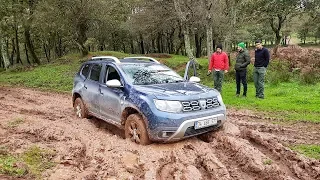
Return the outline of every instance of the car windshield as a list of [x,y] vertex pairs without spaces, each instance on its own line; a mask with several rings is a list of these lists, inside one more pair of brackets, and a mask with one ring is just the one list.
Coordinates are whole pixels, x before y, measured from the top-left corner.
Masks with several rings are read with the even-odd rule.
[[151,64],[125,64],[121,65],[121,67],[125,73],[127,78],[131,81],[132,84],[137,85],[145,85],[156,84],[171,83],[175,83],[184,81],[184,79],[179,75],[175,72],[169,68],[163,65],[150,63]]

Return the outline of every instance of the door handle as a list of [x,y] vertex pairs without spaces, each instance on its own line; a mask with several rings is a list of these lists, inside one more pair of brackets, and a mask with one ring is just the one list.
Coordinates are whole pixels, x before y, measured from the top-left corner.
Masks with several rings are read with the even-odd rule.
[[84,88],[87,89],[87,86],[85,85],[84,84]]

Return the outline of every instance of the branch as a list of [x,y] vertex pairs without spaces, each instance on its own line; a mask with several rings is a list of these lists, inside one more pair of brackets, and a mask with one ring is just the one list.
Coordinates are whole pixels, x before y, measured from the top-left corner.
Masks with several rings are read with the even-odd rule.
[[271,27],[274,32],[278,31],[277,30],[274,26],[273,20],[274,21],[273,17],[272,17],[270,18],[269,19],[269,20]]

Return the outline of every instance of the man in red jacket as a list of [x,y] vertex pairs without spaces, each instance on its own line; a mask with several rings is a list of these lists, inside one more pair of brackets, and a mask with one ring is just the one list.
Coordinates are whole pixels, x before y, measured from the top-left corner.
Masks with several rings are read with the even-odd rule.
[[229,68],[229,62],[228,57],[226,53],[222,51],[222,46],[220,43],[218,46],[217,44],[216,52],[213,53],[210,60],[208,74],[210,74],[214,69],[213,77],[214,75],[214,88],[221,92],[222,88],[222,85],[224,77],[224,73],[227,73]]

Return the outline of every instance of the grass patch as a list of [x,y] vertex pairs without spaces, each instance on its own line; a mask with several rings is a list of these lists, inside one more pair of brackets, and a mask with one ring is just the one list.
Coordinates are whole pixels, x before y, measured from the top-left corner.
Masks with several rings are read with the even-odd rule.
[[23,153],[18,155],[14,155],[10,154],[6,151],[5,150],[1,151],[0,158],[0,174],[3,174],[11,176],[20,177],[28,176],[33,178],[40,179],[41,177],[41,173],[45,171],[47,169],[51,168],[56,164],[50,160],[54,157],[54,153],[47,150],[41,149],[37,146],[33,146],[27,150]]
[[7,123],[7,127],[10,128],[14,128],[18,126],[20,124],[24,123],[24,120],[20,118],[17,118]]
[[270,159],[267,159],[263,161],[263,164],[266,165],[270,165],[274,162]]
[[21,159],[27,164],[29,168],[29,172],[33,175],[37,177],[39,177],[43,171],[52,167],[56,164],[55,163],[51,161],[51,160],[54,155],[54,153],[47,150],[40,149],[39,147],[35,146],[32,147],[22,154]]
[[19,158],[13,157],[15,156],[7,155],[0,155],[0,174],[5,174],[11,176],[21,177],[27,174],[27,168],[22,166],[18,166]]
[[[265,95],[266,99],[262,100],[255,98],[255,89],[253,83],[253,65],[249,65],[247,76],[249,84],[247,98],[235,98],[236,85],[235,84],[235,73],[232,66],[235,60],[231,58],[231,64],[230,71],[225,76],[222,95],[225,103],[228,107],[233,107],[239,109],[248,109],[261,112],[271,117],[278,118],[286,120],[299,121],[320,122],[320,110],[318,106],[320,103],[320,84],[303,85],[296,79],[287,77],[293,77],[293,74],[288,73],[284,73],[279,77],[277,71],[285,71],[287,68],[287,64],[279,64],[281,61],[272,61],[267,71],[266,78]],[[44,65],[24,71],[4,72],[0,72],[0,83],[15,85],[19,85],[47,90],[71,92],[73,84],[73,77],[78,70],[82,61],[85,61],[88,57],[82,58],[77,54],[70,54],[54,61],[53,63]],[[180,55],[171,55],[171,58],[157,58],[176,71],[183,76],[188,58]],[[212,74],[207,76],[208,58],[198,58],[197,60],[200,65],[198,71],[198,75],[201,79],[201,83],[209,87],[213,87],[213,79]],[[108,55],[120,58],[127,56],[139,56],[137,55],[131,55],[119,52],[106,51],[100,52],[93,52],[88,56],[97,55]]]
[[291,149],[300,153],[308,157],[320,160],[320,145],[299,145],[291,147]]

